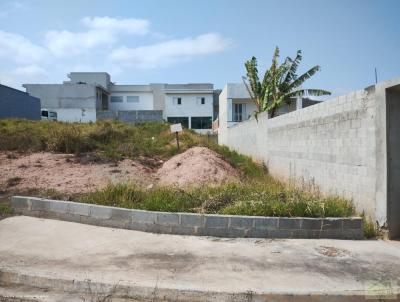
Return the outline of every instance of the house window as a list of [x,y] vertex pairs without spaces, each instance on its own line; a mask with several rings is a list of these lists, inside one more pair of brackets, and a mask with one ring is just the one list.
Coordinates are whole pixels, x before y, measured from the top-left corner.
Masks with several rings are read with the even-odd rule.
[[139,96],[127,96],[127,102],[130,103],[139,103]]
[[167,119],[168,123],[174,124],[181,123],[183,127],[188,128],[189,128],[189,118],[187,117],[168,117]]
[[174,97],[173,99],[173,103],[177,105],[181,105],[182,103],[182,98],[180,97]]
[[123,102],[123,96],[111,96],[111,102],[114,103],[121,102],[119,103]]
[[232,104],[234,105],[233,116],[233,121],[235,122],[239,122],[243,121],[243,104]]
[[212,118],[211,116],[209,117],[191,117],[191,128],[194,129],[211,129],[212,127]]
[[199,104],[204,105],[205,103],[205,97],[197,97],[197,104]]

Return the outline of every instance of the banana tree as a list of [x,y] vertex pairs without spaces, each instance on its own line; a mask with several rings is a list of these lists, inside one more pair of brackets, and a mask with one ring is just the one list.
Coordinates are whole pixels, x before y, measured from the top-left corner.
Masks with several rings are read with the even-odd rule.
[[292,97],[302,97],[307,95],[314,96],[331,95],[329,91],[318,89],[301,89],[302,84],[320,70],[320,66],[316,65],[300,76],[297,75],[297,70],[302,58],[301,50],[298,50],[295,59],[287,57],[283,63],[279,65],[279,48],[276,47],[270,68],[266,70],[261,82],[259,78],[257,66],[257,60],[254,56],[249,60],[245,62],[245,66],[247,73],[247,77],[243,77],[243,80],[251,99],[256,105],[255,117],[257,118],[259,113],[268,111],[270,116],[274,117],[278,108],[282,106],[285,102],[289,102]]

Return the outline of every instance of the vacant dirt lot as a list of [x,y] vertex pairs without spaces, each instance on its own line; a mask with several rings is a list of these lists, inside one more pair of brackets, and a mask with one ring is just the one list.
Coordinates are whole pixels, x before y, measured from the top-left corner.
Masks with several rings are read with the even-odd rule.
[[216,153],[204,147],[195,147],[173,157],[164,163],[156,159],[140,157],[136,160],[126,159],[119,161],[113,161],[102,159],[90,154],[75,156],[71,154],[60,154],[44,152],[29,154],[20,154],[8,152],[0,152],[0,190],[7,192],[19,192],[34,188],[43,189],[54,189],[60,192],[70,194],[87,192],[103,188],[109,183],[124,182],[132,182],[144,187],[158,184],[163,185],[192,186],[190,185],[219,184],[239,180],[239,173]]
[[118,162],[98,163],[85,163],[71,155],[43,152],[27,155],[17,155],[9,153],[0,153],[0,183],[4,190],[22,191],[31,188],[55,189],[64,193],[80,193],[102,188],[110,182],[124,182],[131,181],[143,186],[146,186],[154,182],[154,173],[153,169],[137,161],[126,159]]

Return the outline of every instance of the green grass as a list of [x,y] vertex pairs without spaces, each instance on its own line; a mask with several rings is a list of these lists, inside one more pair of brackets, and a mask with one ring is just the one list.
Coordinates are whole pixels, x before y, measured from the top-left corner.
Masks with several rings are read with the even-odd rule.
[[364,215],[362,215],[363,220],[363,224],[364,236],[369,239],[376,238],[380,235],[381,235],[379,229],[377,225],[371,218],[367,217]]
[[185,129],[180,136],[180,150],[177,149],[175,142],[175,135],[170,133],[168,123],[145,123],[133,125],[116,121],[101,121],[94,123],[67,123],[48,121],[32,121],[13,119],[13,120],[0,120],[0,150],[6,151],[29,152],[45,151],[77,154],[89,152],[96,153],[98,157],[106,159],[117,160],[124,158],[135,158],[139,156],[145,156],[159,158],[165,160],[194,146],[205,146],[218,153],[233,166],[239,170],[246,177],[263,177],[266,173],[266,169],[262,165],[255,163],[248,157],[230,150],[226,147],[220,146],[212,139],[207,136],[200,135],[191,130]]
[[54,190],[31,190],[30,195],[56,199],[65,199],[97,204],[157,211],[180,212],[213,213],[238,215],[328,217],[346,217],[354,214],[354,208],[350,201],[337,197],[324,197],[309,188],[299,189],[284,184],[271,178],[263,165],[256,163],[250,158],[230,150],[224,146],[220,146],[211,138],[186,129],[180,135],[180,150],[176,147],[174,135],[170,133],[168,123],[144,123],[135,126],[115,121],[103,121],[86,124],[71,124],[48,121],[2,120],[0,124],[0,150],[22,152],[31,152],[44,151],[79,154],[89,152],[95,155],[94,160],[115,160],[145,156],[166,160],[178,153],[195,146],[207,147],[220,155],[241,173],[241,182],[214,187],[190,188],[185,190],[174,188],[156,187],[147,191],[132,184],[110,184],[105,189],[85,194],[67,196]]
[[216,187],[194,188],[183,190],[175,188],[159,187],[148,190],[140,188],[132,184],[109,184],[105,189],[76,196],[74,200],[87,203],[155,211],[178,212],[211,213],[238,215],[295,217],[299,216],[308,217],[346,217],[354,215],[354,207],[350,201],[337,197],[323,197],[316,194],[307,193],[295,188],[290,188],[272,179],[259,182],[253,182],[229,184]]
[[8,204],[0,203],[0,216],[5,215],[3,216],[10,214],[11,214],[11,209],[9,205]]

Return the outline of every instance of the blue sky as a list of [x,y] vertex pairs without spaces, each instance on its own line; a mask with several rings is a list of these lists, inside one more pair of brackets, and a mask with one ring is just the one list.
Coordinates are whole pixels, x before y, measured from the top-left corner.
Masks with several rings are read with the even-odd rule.
[[379,81],[400,76],[400,1],[396,0],[246,0],[204,0],[200,1],[180,0],[113,1],[75,0],[64,1],[44,0],[29,1],[25,0],[10,1],[0,0],[0,82],[20,89],[22,83],[55,83],[67,80],[66,75],[69,71],[106,71],[110,73],[113,81],[123,84],[210,82],[220,89],[226,82],[240,82],[245,72],[243,62],[254,55],[258,58],[261,72],[269,65],[275,45],[280,46],[282,59],[287,55],[294,56],[298,48],[304,52],[301,72],[316,64],[321,65],[322,71],[306,84],[307,88],[321,88],[330,90],[336,95],[367,86],[374,82],[374,68],[377,66]]

